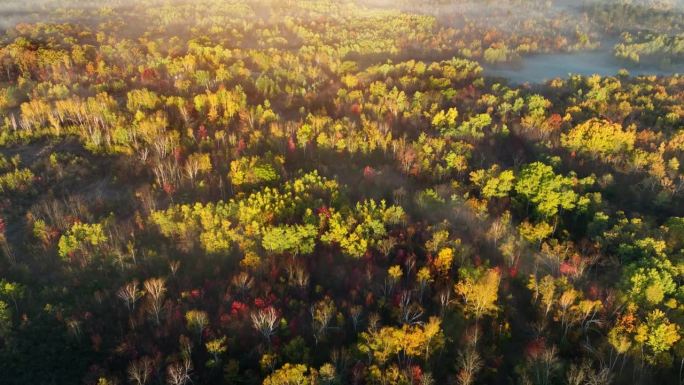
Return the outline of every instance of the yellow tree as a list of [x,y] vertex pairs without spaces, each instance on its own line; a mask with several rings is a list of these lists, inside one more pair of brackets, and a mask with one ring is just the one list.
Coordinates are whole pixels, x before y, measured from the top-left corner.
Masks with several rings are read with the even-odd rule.
[[190,310],[186,312],[185,317],[188,328],[193,331],[197,334],[200,341],[202,340],[202,333],[207,327],[209,323],[209,319],[207,313],[203,311],[197,310]]
[[499,308],[497,304],[499,283],[500,283],[500,274],[497,270],[491,269],[470,269],[462,268],[459,272],[462,278],[455,286],[455,292],[460,297],[464,311],[467,316],[474,317],[476,321],[475,336],[475,344],[477,341],[477,336],[478,322],[483,316],[496,314]]
[[594,118],[580,124],[561,136],[561,144],[570,150],[596,157],[600,157],[607,158],[621,154],[627,153],[633,149],[636,138],[636,132],[632,129],[624,130],[622,126],[618,123],[613,123],[604,119],[598,119]]
[[435,267],[440,274],[440,275],[444,277],[448,276],[450,270],[453,264],[454,252],[452,248],[446,247],[439,251],[437,256],[434,261]]
[[308,385],[317,383],[316,378],[316,371],[311,369],[304,365],[300,364],[295,365],[287,363],[270,375],[263,381],[263,385]]
[[396,357],[399,364],[404,367],[409,366],[412,360],[422,356],[424,360],[428,360],[432,352],[443,347],[445,342],[440,319],[433,316],[425,325],[404,325],[400,328],[392,327],[383,327],[379,329],[372,329],[361,334],[361,341],[358,346],[360,352],[365,353],[378,365],[383,366]]

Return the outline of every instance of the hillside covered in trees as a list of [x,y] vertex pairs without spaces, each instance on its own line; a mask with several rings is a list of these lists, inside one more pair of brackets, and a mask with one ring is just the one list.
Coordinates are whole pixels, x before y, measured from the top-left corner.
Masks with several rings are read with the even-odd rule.
[[[535,385],[684,384],[684,159],[684,75],[632,76],[628,70],[651,65],[671,70],[684,63],[684,5],[677,1],[610,1],[513,0],[501,1],[205,0],[7,0],[0,7],[0,383],[51,385],[221,385],[451,385],[504,384]],[[516,66],[521,58],[595,50],[608,48],[625,69],[611,76],[570,76],[520,85],[487,74],[487,66]]]

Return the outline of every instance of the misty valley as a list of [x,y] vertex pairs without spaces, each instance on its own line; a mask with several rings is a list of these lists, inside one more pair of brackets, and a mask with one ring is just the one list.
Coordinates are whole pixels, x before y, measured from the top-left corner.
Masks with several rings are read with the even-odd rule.
[[569,53],[543,53],[536,55],[523,57],[518,62],[484,66],[484,75],[503,78],[515,84],[534,83],[543,83],[556,78],[566,78],[571,75],[591,76],[596,74],[602,76],[615,76],[625,71],[632,76],[671,76],[684,73],[684,63],[678,63],[665,65],[651,64],[644,64],[636,66],[630,66],[616,59],[611,49],[600,49],[592,51],[581,51]]
[[684,385],[684,0],[0,0],[0,385]]

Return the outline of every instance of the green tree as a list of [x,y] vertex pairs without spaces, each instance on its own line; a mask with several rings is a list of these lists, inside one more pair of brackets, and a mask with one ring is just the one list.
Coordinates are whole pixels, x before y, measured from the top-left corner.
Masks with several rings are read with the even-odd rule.
[[482,114],[478,114],[471,117],[455,129],[448,129],[443,132],[444,136],[455,138],[466,139],[470,138],[475,140],[483,138],[485,135],[484,129],[492,125],[492,117],[487,112]]
[[480,187],[482,194],[485,198],[503,198],[508,196],[514,185],[515,181],[515,176],[513,170],[507,170],[499,171],[498,166],[493,166],[488,170],[478,170],[470,173],[470,179],[476,186]]
[[435,114],[431,122],[433,127],[443,132],[457,129],[457,124],[458,112],[456,108],[451,108],[447,110],[442,110]]
[[328,229],[321,237],[322,241],[329,244],[338,244],[345,254],[358,258],[364,255],[368,248],[376,246],[380,240],[386,237],[387,233],[386,225],[395,225],[404,220],[405,214],[402,208],[398,206],[387,206],[384,200],[378,203],[372,199],[359,203],[351,210],[345,213],[335,212],[327,219]]
[[265,229],[263,234],[262,245],[266,250],[277,254],[281,254],[287,252],[294,255],[307,254],[313,252],[318,231],[316,227],[310,224],[305,225],[287,225],[271,227]]
[[621,283],[622,288],[625,290],[627,298],[642,306],[649,308],[660,304],[668,297],[675,294],[679,287],[676,282],[681,276],[680,271],[666,258],[644,258],[639,261],[629,265],[625,269]]
[[93,248],[101,245],[108,240],[104,233],[102,225],[98,223],[93,224],[81,223],[75,223],[60,239],[58,243],[58,254],[65,260],[79,253],[83,260],[89,259],[89,254]]
[[277,170],[282,164],[282,159],[277,157],[276,158],[268,157],[243,157],[231,162],[229,175],[232,184],[236,186],[251,185],[257,185],[276,181],[280,177]]
[[645,320],[639,318],[636,305],[630,304],[624,313],[618,317],[613,327],[608,334],[608,341],[619,354],[629,354],[654,366],[669,367],[672,363],[672,351],[675,345],[681,338],[681,331],[678,325],[671,322],[661,310],[656,309],[648,313]]
[[556,215],[560,209],[571,210],[577,207],[579,199],[578,195],[573,189],[574,182],[571,178],[555,174],[552,167],[540,162],[535,162],[524,166],[518,177],[514,188],[518,195],[534,205],[537,213],[544,218],[552,217]]

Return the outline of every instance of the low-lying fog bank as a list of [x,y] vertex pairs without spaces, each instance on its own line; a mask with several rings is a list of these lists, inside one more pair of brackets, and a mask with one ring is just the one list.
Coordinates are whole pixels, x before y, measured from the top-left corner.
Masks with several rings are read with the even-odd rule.
[[627,66],[614,58],[611,48],[605,48],[595,51],[567,53],[543,54],[524,57],[516,64],[495,66],[491,65],[484,65],[485,75],[506,78],[513,84],[534,83],[541,83],[559,77],[566,77],[570,74],[611,76],[617,74],[620,70],[625,69],[633,76],[644,75],[661,75],[684,74],[684,64],[677,64],[667,67],[652,65]]

